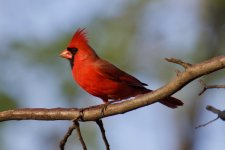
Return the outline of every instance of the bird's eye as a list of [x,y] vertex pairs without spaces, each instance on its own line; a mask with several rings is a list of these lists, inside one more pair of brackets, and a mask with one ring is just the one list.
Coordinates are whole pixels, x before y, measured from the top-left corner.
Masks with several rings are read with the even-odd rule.
[[68,52],[69,50],[73,55],[79,50],[77,48],[73,48],[67,47]]

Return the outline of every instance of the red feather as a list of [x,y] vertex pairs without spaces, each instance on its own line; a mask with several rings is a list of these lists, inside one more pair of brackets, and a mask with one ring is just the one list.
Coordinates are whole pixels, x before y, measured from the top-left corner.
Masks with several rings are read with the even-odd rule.
[[88,45],[88,41],[86,28],[81,29],[79,28],[75,33],[69,45],[69,47],[78,47],[80,45]]

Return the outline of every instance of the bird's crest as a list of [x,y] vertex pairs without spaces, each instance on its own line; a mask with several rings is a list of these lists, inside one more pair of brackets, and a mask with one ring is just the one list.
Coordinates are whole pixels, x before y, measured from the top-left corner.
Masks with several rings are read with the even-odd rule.
[[71,46],[71,47],[75,46],[75,47],[81,44],[81,45],[85,44],[83,45],[87,45],[88,43],[87,33],[86,28],[80,29],[81,28],[77,29],[77,30],[74,35],[69,46]]

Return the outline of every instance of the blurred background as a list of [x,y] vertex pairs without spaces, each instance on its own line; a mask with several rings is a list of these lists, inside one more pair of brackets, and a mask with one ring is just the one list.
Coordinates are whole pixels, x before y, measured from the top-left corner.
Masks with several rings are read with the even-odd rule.
[[[103,103],[100,99],[91,96],[78,87],[73,81],[69,64],[66,60],[59,57],[59,53],[66,47],[76,29],[87,27],[90,44],[97,52],[101,56],[142,81],[149,84],[149,88],[156,89],[164,85],[175,76],[175,70],[184,68],[164,61],[164,57],[175,57],[191,63],[197,63],[225,52],[225,0],[122,0],[107,1],[101,0],[90,0],[80,1],[68,0],[64,1],[58,0],[45,1],[23,0],[18,1],[8,0],[0,0],[0,110],[28,107],[33,108],[40,107],[44,108],[63,107],[85,107]],[[225,104],[224,100],[225,94],[224,90],[209,90],[199,98],[198,94],[203,87],[195,80],[173,96],[183,100],[184,106],[174,110],[159,104],[152,105],[124,114],[103,119],[108,139],[112,150],[147,150],[151,149],[158,150],[215,150],[221,150],[225,148],[225,123],[219,120],[203,128],[195,130],[194,127],[215,118],[215,115],[205,110],[205,105],[211,105],[221,109],[225,109]],[[71,124],[69,121],[10,121],[0,123],[0,150],[56,150],[60,141]],[[94,122],[81,123],[81,128],[86,144],[90,150],[101,150],[105,148],[98,128]],[[225,84],[224,71],[220,71],[201,78],[208,84]],[[75,133],[71,136],[66,146],[66,150],[82,149]]]

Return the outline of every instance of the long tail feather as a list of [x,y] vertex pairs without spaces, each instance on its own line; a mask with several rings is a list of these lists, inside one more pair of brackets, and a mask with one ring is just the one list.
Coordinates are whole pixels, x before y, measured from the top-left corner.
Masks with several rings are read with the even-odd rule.
[[[182,106],[183,104],[184,103],[180,100],[176,98],[172,97],[168,97],[166,98],[159,101],[159,102],[164,105],[173,109],[179,107],[177,106]],[[142,90],[143,94],[146,93],[148,93],[152,91],[153,90],[150,90],[145,88],[143,89]]]
[[183,104],[183,102],[173,97],[169,97],[167,98],[159,101],[159,102],[164,105],[168,107],[173,108],[173,109],[179,107],[177,106],[182,106]]

